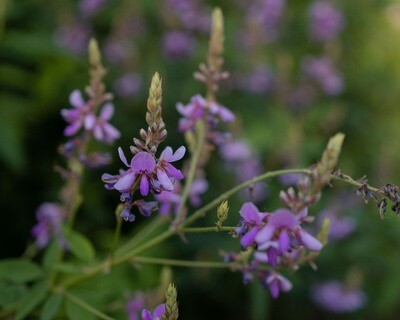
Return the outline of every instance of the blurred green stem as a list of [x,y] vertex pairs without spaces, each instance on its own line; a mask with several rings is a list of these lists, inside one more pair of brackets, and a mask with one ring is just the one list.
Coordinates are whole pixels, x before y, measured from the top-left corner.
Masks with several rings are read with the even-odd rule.
[[63,294],[68,300],[74,303],[87,311],[92,314],[101,319],[108,320],[115,320],[115,319],[108,316],[92,306],[87,303],[74,295],[67,291],[64,291]]
[[234,268],[238,263],[228,263],[217,261],[191,261],[185,260],[165,259],[161,258],[151,257],[135,256],[131,261],[135,263],[143,263],[156,264],[168,266],[190,267],[199,268]]
[[187,233],[206,233],[211,232],[228,231],[233,231],[238,227],[230,226],[224,226],[218,227],[214,226],[216,227],[201,227],[185,228],[181,229],[182,232]]

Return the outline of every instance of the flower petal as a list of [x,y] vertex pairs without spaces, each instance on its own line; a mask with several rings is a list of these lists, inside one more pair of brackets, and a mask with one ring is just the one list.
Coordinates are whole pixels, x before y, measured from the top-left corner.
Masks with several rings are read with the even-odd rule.
[[94,127],[96,123],[96,118],[94,114],[90,113],[91,114],[87,114],[84,118],[84,126],[85,130],[92,130]]
[[174,189],[173,185],[164,170],[160,169],[158,169],[157,172],[157,177],[160,183],[164,189],[168,191],[172,191]]
[[185,154],[186,150],[187,149],[183,146],[180,146],[175,152],[168,160],[166,159],[169,162],[174,162],[179,160],[182,159]]
[[132,187],[135,180],[135,173],[131,171],[120,178],[114,186],[114,190],[115,189],[119,191],[129,191]]
[[259,230],[257,227],[253,227],[250,231],[243,235],[240,241],[241,245],[245,248],[253,244],[254,240],[256,235]]
[[143,196],[147,196],[149,191],[149,182],[147,177],[145,176],[147,175],[142,175],[140,185],[140,192]]
[[249,202],[243,204],[240,210],[240,215],[248,222],[260,223],[261,222],[258,209],[253,203]]
[[184,178],[184,176],[181,171],[177,169],[173,166],[171,164],[167,163],[165,166],[165,168],[168,174],[168,176],[178,180],[180,180]]
[[255,238],[255,241],[259,244],[261,244],[270,240],[275,230],[276,229],[272,226],[267,224],[267,225],[262,228],[258,233]]
[[81,92],[78,90],[73,90],[69,97],[69,101],[72,106],[76,108],[82,108],[85,103],[82,96]]
[[157,306],[154,311],[153,314],[154,317],[161,317],[162,315],[165,311],[165,304],[161,304]]
[[298,229],[298,231],[296,233],[297,238],[299,242],[305,246],[308,250],[313,251],[319,251],[322,249],[323,245],[319,240],[311,235],[307,232],[301,229]]
[[154,171],[156,164],[154,157],[150,153],[142,151],[138,153],[132,158],[131,163],[131,167],[135,173],[139,173],[141,171],[146,171],[147,173],[151,173]]
[[99,117],[104,120],[107,121],[111,119],[114,113],[114,105],[111,103],[106,103],[102,108],[100,112],[100,116]]
[[121,147],[118,147],[118,153],[121,160],[128,168],[129,166],[129,165],[127,161],[126,157]]

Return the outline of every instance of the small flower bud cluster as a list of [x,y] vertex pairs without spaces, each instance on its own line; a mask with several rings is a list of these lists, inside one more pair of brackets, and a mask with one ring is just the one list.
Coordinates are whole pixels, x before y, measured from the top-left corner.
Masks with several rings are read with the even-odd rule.
[[153,77],[150,89],[148,103],[148,111],[146,114],[146,120],[149,125],[148,131],[142,129],[140,132],[143,141],[138,139],[134,138],[135,145],[130,148],[133,156],[129,162],[122,149],[118,148],[119,157],[128,169],[122,170],[117,175],[103,174],[102,179],[106,184],[106,188],[118,190],[121,194],[120,198],[124,206],[121,216],[125,221],[134,221],[135,217],[131,212],[132,207],[136,206],[143,215],[148,216],[157,209],[157,202],[153,201],[147,202],[142,199],[134,201],[134,194],[138,189],[140,194],[145,197],[151,192],[155,194],[159,194],[164,191],[170,192],[174,190],[174,185],[177,180],[183,179],[183,175],[181,171],[175,168],[171,163],[182,159],[186,151],[183,145],[174,152],[171,147],[166,147],[157,159],[155,155],[159,144],[165,139],[167,134],[164,123],[161,116],[161,80],[157,72]]
[[177,320],[179,315],[178,305],[177,298],[177,289],[175,285],[170,283],[167,289],[166,296],[165,311],[161,318],[163,320]]
[[224,222],[228,217],[229,210],[228,201],[223,201],[220,205],[217,210],[217,220],[216,225],[218,230],[220,230]]
[[252,250],[248,258],[248,263],[246,267],[241,270],[244,272],[245,281],[252,280],[256,274],[261,282],[270,289],[271,293],[274,298],[278,297],[280,291],[289,291],[291,287],[291,283],[278,273],[277,269],[283,267],[296,270],[303,261],[312,262],[306,255],[306,251],[318,252],[323,248],[323,243],[302,228],[300,224],[314,221],[307,213],[307,208],[296,214],[289,210],[282,208],[270,213],[260,212],[253,203],[247,202],[241,207],[240,214],[242,218],[235,232],[240,238],[242,250]]
[[60,148],[60,152],[68,158],[77,157],[83,164],[95,167],[104,165],[110,162],[110,157],[106,154],[100,154],[96,152],[88,154],[86,150],[87,144],[92,137],[102,143],[110,144],[120,137],[120,132],[108,122],[112,118],[114,111],[114,106],[111,102],[112,98],[112,94],[106,92],[102,79],[106,72],[102,65],[100,52],[96,41],[92,39],[89,44],[89,61],[91,66],[90,73],[90,84],[85,90],[89,98],[86,102],[79,90],[74,90],[71,94],[69,99],[72,109],[62,109],[61,114],[65,121],[69,123],[63,132],[66,137],[74,137]]

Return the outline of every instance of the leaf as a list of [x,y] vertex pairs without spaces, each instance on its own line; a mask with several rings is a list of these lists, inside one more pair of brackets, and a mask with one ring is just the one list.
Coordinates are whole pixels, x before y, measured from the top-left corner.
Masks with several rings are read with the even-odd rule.
[[43,268],[46,270],[51,270],[54,265],[56,262],[59,255],[61,251],[61,249],[56,239],[53,239],[50,244],[47,248],[44,254],[43,261]]
[[65,303],[65,308],[68,319],[75,320],[95,320],[96,318],[89,312],[81,307],[70,301],[66,300]]
[[24,283],[38,279],[42,275],[42,271],[40,267],[36,264],[32,262],[27,260],[13,259],[7,259],[0,262],[0,280],[7,280],[16,283]]
[[64,233],[66,237],[69,248],[73,255],[74,255],[79,259],[83,260],[84,261],[89,261],[93,259],[95,255],[93,246],[92,245],[88,239],[79,233],[72,230],[64,229]]
[[40,282],[36,284],[35,284],[31,290],[23,297],[20,304],[20,308],[18,308],[16,315],[16,320],[23,319],[42,302],[45,298],[48,290],[47,286],[45,282]]
[[26,287],[23,285],[15,285],[0,284],[0,306],[4,308],[9,307],[16,304],[19,301],[26,291]]
[[51,296],[46,300],[46,301],[43,307],[41,314],[40,320],[48,320],[53,319],[60,307],[63,298],[61,294],[56,294]]

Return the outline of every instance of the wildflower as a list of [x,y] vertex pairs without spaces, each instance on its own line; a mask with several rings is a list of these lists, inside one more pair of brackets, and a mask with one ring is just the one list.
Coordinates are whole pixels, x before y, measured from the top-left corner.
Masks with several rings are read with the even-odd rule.
[[316,285],[312,289],[311,296],[314,301],[319,305],[325,309],[332,312],[339,313],[353,312],[361,308],[365,305],[366,301],[366,297],[364,292],[357,288],[351,288],[346,286],[342,283],[338,281],[330,281]]
[[143,294],[136,294],[136,296],[128,301],[127,308],[126,307],[128,314],[128,320],[140,320],[139,315],[141,310],[143,310],[145,302],[145,298]]
[[330,3],[326,1],[316,1],[310,8],[309,15],[310,19],[309,32],[312,39],[318,42],[323,42],[335,38],[338,34],[343,28],[344,22],[344,18],[342,13]]
[[94,136],[97,140],[102,142],[111,143],[120,137],[120,132],[112,125],[107,122],[112,118],[114,111],[114,107],[112,103],[106,103],[102,108],[100,112],[99,117],[95,120],[93,127],[93,132]]
[[91,108],[89,104],[85,102],[80,91],[75,89],[70,95],[69,100],[74,109],[62,109],[61,114],[65,120],[70,124],[65,128],[64,133],[67,136],[71,136],[77,133],[82,126],[87,130],[91,130],[95,123],[95,117],[91,110]]
[[291,290],[292,286],[291,282],[281,275],[274,272],[268,275],[265,280],[265,284],[267,285],[273,298],[278,298],[279,296],[280,291],[286,292]]
[[190,56],[194,51],[196,44],[196,42],[194,38],[188,34],[184,32],[178,31],[170,31],[165,34],[163,38],[163,50],[166,57],[173,59],[186,58]]
[[143,310],[141,316],[142,316],[142,320],[161,320],[162,318],[162,316],[165,312],[165,306],[164,304],[160,304],[160,305],[156,307],[153,313],[153,315],[149,310],[145,309]]
[[40,205],[36,212],[36,215],[38,222],[32,229],[32,234],[36,239],[36,243],[37,247],[42,248],[46,247],[53,236],[58,237],[59,241],[62,246],[65,241],[62,237],[61,225],[64,219],[64,213],[60,205],[53,203],[49,203],[47,202]]
[[181,171],[175,168],[171,163],[182,159],[184,155],[186,150],[184,146],[179,147],[174,154],[171,147],[166,147],[161,154],[156,167],[156,174],[159,181],[164,190],[170,191],[174,189],[173,184],[175,180],[180,180],[184,177]]
[[116,93],[122,97],[134,97],[139,95],[141,91],[142,87],[142,79],[139,74],[132,72],[131,72],[124,75],[116,80],[115,81],[113,86]]

